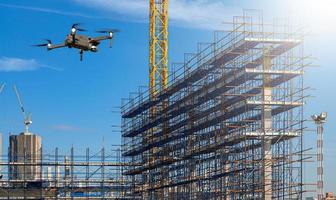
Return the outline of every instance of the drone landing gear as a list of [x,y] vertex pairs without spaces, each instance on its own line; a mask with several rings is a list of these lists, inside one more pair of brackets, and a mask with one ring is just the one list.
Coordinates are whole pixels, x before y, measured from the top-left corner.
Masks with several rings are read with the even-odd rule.
[[75,44],[76,40],[75,35],[75,33],[72,33],[72,44]]
[[83,52],[85,52],[81,49],[79,53],[80,53],[80,61],[84,60],[83,59]]

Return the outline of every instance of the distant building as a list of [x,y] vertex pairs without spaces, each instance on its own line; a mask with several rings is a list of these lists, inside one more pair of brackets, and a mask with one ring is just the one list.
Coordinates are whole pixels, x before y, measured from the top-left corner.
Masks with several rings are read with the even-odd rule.
[[331,192],[327,192],[326,195],[325,200],[336,200],[336,199],[333,193]]
[[[327,200],[336,200],[336,198],[332,192],[327,192],[324,198],[322,199]],[[304,200],[317,200],[317,198],[311,197],[306,197],[306,199]]]
[[9,158],[10,162],[9,173],[11,180],[21,180],[32,181],[41,180],[41,167],[39,164],[41,160],[41,137],[37,135],[30,133],[22,133],[19,135],[11,135],[9,139],[10,146],[9,149]]

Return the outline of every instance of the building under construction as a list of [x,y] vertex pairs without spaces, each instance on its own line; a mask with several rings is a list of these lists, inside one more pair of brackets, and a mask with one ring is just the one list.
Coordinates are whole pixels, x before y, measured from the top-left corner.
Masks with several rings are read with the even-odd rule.
[[230,31],[216,31],[212,42],[198,44],[196,54],[185,54],[184,62],[171,65],[176,69],[169,74],[167,86],[153,94],[152,87],[147,91],[141,91],[136,95],[132,95],[122,104],[122,115],[123,157],[130,165],[125,167],[124,174],[132,184],[131,191],[134,195],[138,195],[143,199],[302,199],[303,187],[302,169],[303,163],[303,113],[304,97],[303,76],[308,57],[303,52],[303,33],[297,27],[278,23],[270,24],[264,23],[262,12],[245,10],[243,16],[236,16],[230,24]]
[[[51,152],[42,152],[42,147],[34,154],[37,158],[28,153],[18,154],[14,156],[18,157],[14,160],[10,157],[3,155],[1,161],[2,173],[0,181],[0,199],[6,199],[10,200],[17,199],[37,199],[35,200],[70,199],[135,199],[137,196],[131,196],[130,189],[130,184],[122,177],[122,171],[125,164],[121,160],[121,154],[120,147],[109,149],[102,148],[98,151],[93,151],[88,148],[83,152],[79,151],[72,148],[67,151],[62,151],[57,148]],[[30,160],[33,156],[34,161]]]
[[28,132],[24,132],[19,135],[11,135],[9,138],[9,163],[26,163],[26,166],[12,165],[9,168],[9,180],[26,180],[33,181],[39,179],[40,171],[41,170],[39,164],[35,164],[40,161],[41,155],[42,141],[40,136]]

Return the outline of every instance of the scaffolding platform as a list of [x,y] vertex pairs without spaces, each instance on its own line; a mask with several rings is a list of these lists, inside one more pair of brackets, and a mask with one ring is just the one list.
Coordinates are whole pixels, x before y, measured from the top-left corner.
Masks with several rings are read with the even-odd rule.
[[[124,102],[121,108],[123,145],[122,154],[125,162],[137,164],[124,167],[123,173],[133,184],[132,192],[144,199],[159,199],[163,197],[170,199],[253,199],[301,199],[303,191],[302,174],[302,161],[304,157],[302,153],[304,92],[303,79],[305,70],[309,63],[309,56],[304,55],[303,47],[304,35],[291,24],[264,24],[261,11],[244,11],[243,16],[234,16],[231,31],[215,31],[213,42],[198,44],[197,52],[193,54],[186,54],[183,64],[178,64],[181,68],[171,72],[168,86],[152,99],[147,91],[141,91]],[[150,111],[155,109],[155,115]]]

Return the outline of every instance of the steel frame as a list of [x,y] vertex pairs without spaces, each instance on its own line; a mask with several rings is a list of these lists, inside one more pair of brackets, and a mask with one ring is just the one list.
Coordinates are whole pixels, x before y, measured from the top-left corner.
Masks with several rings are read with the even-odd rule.
[[[128,164],[121,162],[121,147],[107,150],[103,147],[97,152],[93,152],[88,148],[83,153],[75,152],[74,147],[67,152],[60,152],[57,147],[54,152],[45,153],[39,152],[39,158],[33,162],[26,158],[19,159],[25,162],[11,162],[9,158],[5,155],[2,156],[1,165],[3,176],[0,181],[0,199],[79,199],[137,199],[130,192],[131,183],[126,181],[122,175],[123,166]],[[36,170],[29,170],[38,172],[38,174],[28,174],[26,170],[20,170],[28,168],[36,168]],[[20,178],[16,178],[11,176],[13,168],[21,169],[16,172]],[[28,177],[37,177],[33,180]]]
[[[260,11],[245,10],[242,16],[234,16],[231,31],[216,31],[212,43],[199,43],[196,54],[186,54],[184,62],[172,64],[179,70],[171,71],[167,88],[159,92],[152,98],[150,88],[147,92],[140,89],[138,94],[132,95],[122,104],[122,118],[123,156],[125,161],[134,164],[125,168],[124,173],[133,184],[132,192],[146,199],[302,199],[303,186],[302,177],[302,162],[303,112],[304,98],[303,77],[308,57],[303,54],[303,34],[293,26],[286,24],[266,24]],[[156,109],[155,115],[150,111]],[[165,102],[167,106],[160,106]]]

